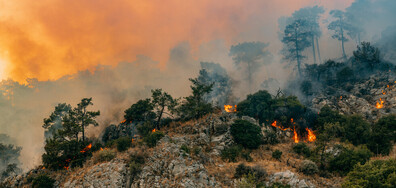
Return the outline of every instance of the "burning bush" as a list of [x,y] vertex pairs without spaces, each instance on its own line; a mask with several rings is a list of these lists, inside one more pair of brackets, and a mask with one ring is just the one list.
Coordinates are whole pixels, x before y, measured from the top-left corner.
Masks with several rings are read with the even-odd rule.
[[246,148],[251,149],[255,149],[259,147],[263,142],[263,135],[261,134],[261,130],[259,126],[253,124],[248,121],[244,120],[235,120],[235,121],[231,126],[230,131],[233,138],[236,143],[241,145]]
[[149,147],[155,147],[157,143],[161,138],[165,136],[164,133],[159,131],[156,131],[151,133],[147,136],[143,138],[145,139],[143,139]]

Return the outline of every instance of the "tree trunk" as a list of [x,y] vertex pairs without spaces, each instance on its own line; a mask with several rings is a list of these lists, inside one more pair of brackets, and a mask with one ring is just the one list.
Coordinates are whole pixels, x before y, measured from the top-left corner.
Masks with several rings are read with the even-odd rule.
[[[341,39],[342,47],[343,57],[346,61],[346,55],[344,45],[344,36],[343,27],[341,23],[340,29],[341,33]],[[340,22],[342,23],[342,21]]]
[[157,122],[157,127],[156,127],[158,131],[160,128],[160,123],[163,112],[165,108],[165,106],[163,106],[160,112]]
[[312,43],[311,41],[312,45],[312,50],[313,54],[314,64],[316,64],[316,60],[315,45],[315,41],[314,37],[315,39],[314,35],[312,35],[311,39]]
[[316,46],[317,50],[319,63],[322,63],[320,52],[319,44],[318,41],[318,37],[315,37],[316,42]]

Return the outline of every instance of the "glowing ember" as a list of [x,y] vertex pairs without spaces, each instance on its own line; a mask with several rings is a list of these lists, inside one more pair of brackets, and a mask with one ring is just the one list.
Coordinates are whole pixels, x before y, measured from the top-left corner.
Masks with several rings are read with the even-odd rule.
[[379,109],[383,108],[384,104],[383,106],[384,102],[380,97],[380,101],[376,103],[376,106],[374,106],[378,109]]
[[224,109],[225,111],[230,113],[231,112],[236,112],[237,105],[234,106],[234,107],[231,105],[224,105]]
[[383,90],[382,89],[382,94],[385,95],[387,93]]
[[295,126],[293,130],[294,134],[293,138],[295,143],[299,143],[299,141],[297,133],[295,129]]
[[156,132],[156,129],[154,129],[153,128],[152,133]]
[[308,141],[310,142],[314,142],[316,140],[316,136],[313,132],[313,131],[307,128],[306,129],[308,133]]
[[340,96],[340,100],[342,100],[342,96]]
[[92,144],[89,144],[89,145],[79,152],[83,153],[87,152],[90,148],[91,150]]
[[103,151],[103,148],[101,146],[100,151]]

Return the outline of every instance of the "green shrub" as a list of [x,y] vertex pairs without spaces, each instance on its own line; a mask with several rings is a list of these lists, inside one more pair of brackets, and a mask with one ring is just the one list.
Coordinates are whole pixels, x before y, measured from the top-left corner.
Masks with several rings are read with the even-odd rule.
[[299,142],[301,143],[294,144],[292,147],[293,151],[298,154],[301,155],[303,155],[305,157],[309,157],[311,154],[310,148],[305,144],[307,143]]
[[338,172],[342,175],[344,175],[354,168],[354,166],[359,163],[361,164],[365,164],[365,162],[369,160],[372,155],[372,153],[368,150],[366,146],[363,145],[356,148],[349,148],[343,147],[341,148],[341,152],[335,157],[329,161],[329,170]]
[[239,157],[242,151],[242,147],[237,145],[233,146],[227,148],[224,148],[221,152],[221,158],[224,160],[226,160],[230,162],[236,162],[238,157]]
[[318,166],[313,162],[309,160],[304,160],[300,165],[299,170],[302,172],[307,175],[311,175],[316,174],[319,170],[318,171]]
[[370,138],[368,142],[368,147],[373,153],[378,154],[387,155],[389,154],[391,150],[393,145],[391,141],[396,142],[396,115],[389,115],[381,118],[372,126],[372,132]]
[[121,137],[123,138],[120,138],[116,140],[117,150],[120,152],[126,151],[131,145],[131,141],[132,142],[130,138],[126,137]]
[[160,132],[161,131],[158,131],[150,133],[147,137],[144,138],[144,140],[149,147],[155,147],[157,143],[161,138],[165,136],[164,133]]
[[396,159],[389,159],[387,160],[377,160],[371,161],[363,165],[359,164],[355,166],[353,170],[349,172],[345,179],[344,183],[341,185],[344,187],[388,187],[390,188],[396,185]]
[[247,161],[250,162],[254,161],[253,160],[253,159],[250,155],[250,151],[248,150],[243,150],[241,153],[241,157]]
[[366,144],[368,140],[370,137],[370,126],[368,122],[364,120],[361,116],[357,115],[347,116],[345,123],[341,124],[345,130],[345,137],[344,139],[349,141],[356,146],[362,144]]
[[269,144],[273,145],[279,143],[279,141],[275,132],[273,131],[271,131],[265,130],[265,135],[263,139],[263,141],[265,144]]
[[256,182],[260,182],[264,181],[268,174],[265,169],[260,166],[255,166],[253,167],[247,166],[243,163],[242,163],[237,166],[234,176],[236,178],[240,178],[244,176],[246,176],[250,174],[254,175],[255,179]]
[[133,154],[130,156],[129,165],[129,170],[131,179],[131,183],[132,182],[137,179],[138,175],[141,173],[144,163],[145,165],[145,160],[146,156],[143,154]]
[[140,135],[140,136],[145,137],[149,135],[155,127],[156,126],[149,122],[144,122],[143,124],[139,124],[137,127],[137,130]]
[[107,149],[103,150],[102,150],[97,153],[95,157],[94,155],[94,161],[97,162],[102,162],[109,161],[115,158],[116,154],[113,150]]
[[250,121],[242,120],[235,120],[235,121],[231,126],[231,134],[233,138],[236,143],[241,145],[246,148],[252,149],[256,149],[257,148],[262,144],[263,136],[262,136],[260,127],[249,122]]
[[274,150],[276,151],[272,152],[272,157],[278,160],[280,160],[281,156],[282,156],[282,152],[279,150]]
[[278,183],[280,182],[275,182],[275,183],[268,187],[269,188],[291,188],[291,186],[286,184]]
[[55,180],[50,177],[46,175],[41,174],[41,175],[36,176],[38,177],[33,178],[32,183],[32,187],[35,188],[50,188],[54,187]]
[[180,148],[181,151],[184,151],[184,153],[189,154],[190,153],[190,149],[187,145],[183,144]]

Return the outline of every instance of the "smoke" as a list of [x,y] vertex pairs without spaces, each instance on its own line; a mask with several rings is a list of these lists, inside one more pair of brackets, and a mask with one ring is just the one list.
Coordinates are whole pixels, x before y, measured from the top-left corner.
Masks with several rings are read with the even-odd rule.
[[[256,90],[261,86],[276,90],[284,85],[294,73],[290,68],[285,69],[279,63],[282,57],[278,54],[283,44],[278,40],[278,19],[282,16],[291,16],[293,12],[306,6],[323,6],[326,11],[320,23],[321,28],[326,28],[325,20],[329,10],[340,9],[352,12],[347,6],[369,9],[373,8],[373,14],[362,15],[369,21],[363,25],[367,31],[362,40],[380,39],[386,41],[385,35],[379,34],[394,22],[395,17],[392,9],[396,7],[391,0],[363,1],[359,0],[352,4],[353,0],[336,0],[332,1],[304,0],[295,1],[281,0],[261,1],[257,0],[213,1],[209,0],[195,1],[185,1],[169,0],[165,6],[163,1],[156,0],[150,1],[137,0],[132,2],[121,0],[110,3],[104,0],[70,1],[46,1],[34,2],[23,0],[19,1],[0,1],[0,73],[4,71],[5,75],[0,75],[0,79],[8,77],[12,79],[0,82],[0,133],[6,133],[16,140],[16,144],[23,147],[20,158],[26,170],[40,163],[44,142],[43,118],[48,117],[58,103],[68,103],[74,106],[84,97],[93,97],[93,105],[90,110],[100,110],[99,127],[90,127],[88,131],[90,135],[97,135],[105,126],[122,121],[124,110],[139,99],[149,97],[151,89],[160,88],[176,97],[187,96],[190,91],[188,78],[198,77],[200,66],[199,62],[216,62],[224,68],[233,80],[233,93],[236,97],[245,98],[246,89],[241,71],[235,68],[232,59],[228,54],[231,46],[248,41],[260,41],[270,44],[267,49],[273,55],[272,64],[259,67],[254,78]],[[323,29],[323,34],[319,41],[322,51],[322,60],[340,56],[339,43],[331,38],[327,30]],[[356,44],[350,41],[347,46],[347,53],[351,54]],[[378,23],[377,13],[383,20]],[[304,53],[310,58],[310,50]]]

